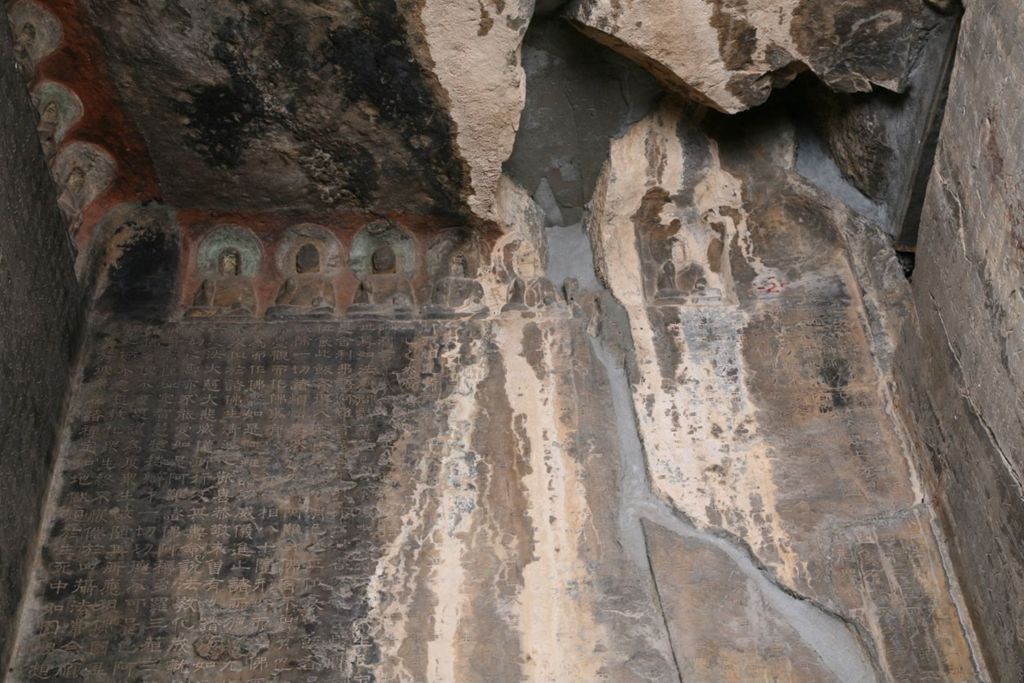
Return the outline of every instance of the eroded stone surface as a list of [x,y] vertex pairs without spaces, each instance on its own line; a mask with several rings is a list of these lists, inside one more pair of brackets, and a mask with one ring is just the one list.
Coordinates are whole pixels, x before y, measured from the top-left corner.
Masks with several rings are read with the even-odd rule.
[[754,583],[737,572],[731,559],[714,546],[678,536],[653,523],[644,526],[654,575],[667,621],[682,669],[683,680],[706,681],[749,681],[761,679],[790,683],[824,683],[840,681],[801,640],[795,630],[775,612]]
[[[547,280],[550,250],[541,248],[544,215],[523,190],[505,179],[498,197],[506,231],[486,254],[444,232],[431,235],[373,222],[350,234],[308,224],[282,230],[275,252],[261,252],[264,236],[234,224],[180,236],[180,250],[150,251],[153,235],[173,235],[165,212],[109,227],[113,253],[72,413],[12,680],[324,680],[434,681],[555,680],[669,681],[691,672],[729,682],[770,674],[781,680],[888,680],[967,681],[973,678],[926,509],[920,507],[880,391],[868,341],[888,328],[866,324],[885,271],[872,262],[870,240],[847,253],[842,213],[781,170],[764,188],[788,179],[785,201],[735,172],[745,146],[725,150],[668,108],[616,143],[591,226],[602,275],[625,309],[595,290],[578,263],[558,266],[591,289]],[[427,320],[413,309],[407,319],[363,315],[354,305],[321,322],[300,316],[276,324],[239,316],[231,306],[179,322],[158,290],[161,309],[119,284],[135,262],[183,262],[180,311],[196,307],[200,278],[249,278],[256,297],[273,293],[304,245],[318,243],[323,270],[364,282],[389,264],[372,256],[386,243],[400,266],[404,239],[415,240],[415,298],[451,274],[433,246],[451,240],[474,266],[485,316]],[[615,166],[617,147],[640,142],[664,172],[700,158],[686,207],[711,207],[720,229],[668,220],[679,207],[648,190],[621,234],[607,206],[628,210],[649,169]],[[619,268],[631,249],[606,249],[608,239],[634,247],[635,276]],[[648,261],[654,254],[679,265],[672,280]],[[848,283],[853,271],[865,273],[865,300]],[[633,349],[611,332],[621,321],[631,329]],[[664,175],[650,186],[680,188],[679,176]]]
[[647,113],[662,93],[656,81],[639,67],[612,51],[586,38],[560,18],[534,21],[524,39],[523,64],[527,81],[527,95],[515,147],[506,167],[506,172],[527,189],[546,212],[548,225],[567,225],[579,222],[607,157],[609,140]]
[[952,552],[994,681],[1024,678],[1020,644],[1024,634],[1024,410],[1024,297],[1024,194],[1021,190],[1022,161],[1019,142],[1024,131],[1018,112],[1024,97],[1019,7],[1012,2],[993,2],[986,6],[968,2],[944,125],[923,211],[914,287],[916,317],[909,320],[897,357],[903,405],[920,426],[921,460],[950,534]]
[[105,54],[126,108],[145,136],[167,200],[176,205],[222,209],[359,208],[460,214],[468,206],[478,217],[490,219],[501,166],[511,151],[525,92],[518,47],[533,9],[532,1],[489,3],[437,0],[419,3],[402,0],[370,3],[230,2],[129,3],[107,0],[88,4],[89,13],[104,42]]
[[[16,626],[18,605],[24,593],[44,498],[60,436],[60,425],[82,322],[83,297],[72,270],[73,257],[41,150],[35,137],[36,124],[32,104],[17,68],[11,35],[0,25],[0,125],[0,333],[0,549],[0,677],[5,670]],[[30,3],[21,2],[19,13]]]
[[[978,681],[947,568],[888,393],[895,332],[909,306],[900,270],[882,233],[794,175],[793,128],[766,115],[760,127],[712,118],[698,126],[670,101],[615,140],[590,211],[586,235],[577,225],[546,235],[544,226],[575,219],[587,200],[607,135],[648,108],[652,93],[613,92],[615,107],[565,108],[577,138],[546,149],[543,135],[524,142],[527,189],[502,174],[524,95],[518,51],[534,3],[523,2],[241,3],[88,2],[128,110],[147,135],[171,204],[146,202],[147,165],[135,193],[126,192],[132,136],[106,140],[96,122],[110,104],[91,87],[59,92],[46,80],[90,52],[70,0],[52,1],[65,41],[38,69],[42,133],[64,146],[56,168],[66,191],[63,204],[92,240],[85,273],[97,300],[11,680],[220,681],[751,681]],[[760,31],[765,7],[702,5],[693,10],[711,28],[688,43],[672,37],[679,21],[662,21],[658,45],[703,50],[719,109],[748,107],[803,61],[838,90],[900,86],[924,9],[867,2],[777,7],[784,20]],[[103,183],[71,183],[73,155],[113,161]],[[590,73],[567,60],[535,74]],[[562,60],[550,34],[533,58]]]
[[[627,310],[636,352],[634,399],[654,490],[700,528],[717,529],[744,541],[782,583],[856,621],[874,639],[880,668],[895,679],[968,680],[975,674],[931,529],[919,522],[885,542],[870,541],[884,559],[866,560],[857,527],[917,518],[919,497],[898,426],[886,408],[885,377],[874,362],[873,333],[860,297],[871,283],[854,281],[843,231],[849,216],[741,138],[723,149],[672,107],[665,107],[616,141],[588,223],[602,277]],[[873,617],[872,604],[903,616],[892,622]],[[877,569],[886,565],[904,567],[877,582]],[[913,618],[923,601],[930,618],[924,623]],[[850,584],[834,584],[835,576],[852,577]]]
[[773,0],[670,0],[654,3],[611,0],[575,0],[564,12],[584,32],[641,63],[672,89],[726,112],[736,112],[764,102],[774,87],[788,83],[798,72],[809,69],[834,89],[845,92],[865,92],[874,85],[902,91],[924,29],[939,19],[921,0],[853,0],[847,1],[795,0],[780,2]]
[[56,500],[16,679],[108,677],[119,680],[221,680],[226,670],[244,680],[273,676],[283,680],[332,680],[376,674],[379,680],[671,679],[671,657],[647,579],[616,543],[617,454],[613,438],[580,427],[610,422],[601,376],[593,371],[584,337],[564,314],[541,320],[515,312],[492,324],[431,325],[222,325],[197,321],[158,327],[115,323],[94,337],[71,427]]
[[420,3],[419,18],[411,23],[422,25],[422,40],[429,53],[429,61],[425,60],[444,92],[443,99],[455,128],[454,149],[468,168],[469,207],[477,215],[492,221],[495,217],[494,203],[503,165],[512,152],[526,95],[525,75],[520,64],[520,46],[534,10],[534,0],[489,0],[485,2],[472,2],[465,0],[429,0]]

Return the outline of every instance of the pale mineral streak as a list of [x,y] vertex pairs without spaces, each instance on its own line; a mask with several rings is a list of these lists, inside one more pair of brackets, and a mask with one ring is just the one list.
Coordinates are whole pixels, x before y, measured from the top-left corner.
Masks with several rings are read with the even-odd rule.
[[[729,268],[729,250],[737,250],[755,269],[757,283],[771,283],[779,278],[774,271],[758,263],[746,234],[739,180],[720,168],[711,149],[714,170],[697,167],[699,160],[686,154],[675,131],[680,124],[679,112],[669,109],[647,118],[616,143],[588,224],[598,255],[602,278],[616,297],[628,309],[639,374],[633,391],[656,492],[702,527],[717,526],[752,542],[759,555],[776,559],[779,574],[792,584],[801,567],[774,512],[776,492],[768,446],[757,434],[756,409],[748,397],[741,333],[750,315],[738,306]],[[683,175],[707,174],[694,189],[695,205],[682,207],[667,200],[654,205],[652,219],[665,226],[678,222],[682,232],[672,245],[673,259],[683,254],[706,254],[709,231],[701,226],[715,219],[725,226],[721,273],[707,269],[709,288],[717,285],[718,295],[691,306],[674,306],[661,310],[675,317],[664,321],[651,318],[658,310],[647,308],[643,274],[651,265],[642,263],[639,249],[624,248],[643,239],[636,233],[653,227],[639,224],[637,217],[652,189],[672,190],[683,185]],[[659,362],[658,342],[671,344],[681,360],[669,377]],[[748,528],[757,515],[765,515],[763,528]],[[647,164],[619,163],[615,160],[646,158]],[[669,332],[669,338],[662,340],[659,325]]]
[[434,74],[447,96],[449,112],[455,127],[455,146],[469,169],[471,190],[468,202],[470,209],[480,218],[495,221],[495,199],[504,163],[512,152],[526,93],[525,75],[521,65],[521,43],[534,9],[534,0],[512,0],[496,2],[466,2],[462,0],[425,0],[419,13]]
[[[36,549],[34,517],[0,530],[18,557],[0,562],[9,582],[27,585],[20,613],[0,639],[16,641],[5,681],[494,683],[503,681],[957,683],[987,680],[965,603],[997,582],[987,578],[962,596],[954,576],[976,539],[957,539],[949,552],[926,485],[915,473],[918,443],[896,409],[894,356],[904,318],[916,321],[902,270],[881,228],[798,175],[798,125],[773,102],[756,113],[733,118],[807,70],[838,91],[900,90],[934,16],[925,3],[890,0],[575,0],[382,0],[371,2],[97,0],[78,3],[21,0],[10,5],[13,31],[0,36],[4,85],[36,77],[37,123],[25,92],[13,144],[0,137],[7,156],[36,162],[34,186],[0,194],[16,223],[0,266],[51,319],[76,320],[67,299],[82,300],[68,262],[32,258],[64,248],[58,208],[82,234],[82,288],[94,293],[79,366],[70,341],[44,351],[34,338],[77,337],[77,322],[63,332],[39,326],[1,360],[18,373],[18,397],[41,378],[52,401],[4,412],[3,511],[38,503],[50,464],[9,479],[7,454],[58,449]],[[962,149],[944,145],[926,218],[948,217],[945,259],[962,268],[983,251],[1013,254],[1013,236],[987,230],[972,238]],[[560,10],[581,32],[651,70],[669,93],[607,50],[570,31],[533,34],[545,96],[568,103],[520,130],[527,85],[520,53],[536,8],[545,18]],[[941,305],[920,322],[939,329],[960,373],[981,361],[952,344],[976,318]],[[962,398],[993,422],[954,420],[957,429],[1005,430],[1010,409],[974,387]],[[1001,136],[989,114],[980,124],[989,180],[1007,194]],[[98,69],[83,84],[66,77],[82,54]],[[35,272],[65,272],[58,292],[40,286]],[[2,585],[0,608],[12,614],[22,593]],[[553,74],[581,74],[581,90],[563,89]],[[524,166],[506,163],[525,135]],[[611,149],[593,196],[588,196],[607,143]],[[43,183],[50,155],[60,188]],[[1005,276],[991,290],[1004,299],[1013,294]],[[65,418],[60,413],[65,380],[73,385]],[[565,52],[540,48],[569,33]],[[123,131],[97,129],[98,122],[123,121]],[[44,422],[60,432],[20,434]],[[35,560],[24,583],[19,561]]]
[[[880,611],[916,612],[915,601],[926,601],[934,619],[912,638],[924,638],[935,669],[949,672],[956,680],[974,669],[931,528],[920,525],[919,488],[908,468],[907,444],[886,403],[886,374],[875,366],[871,335],[884,336],[877,323],[867,320],[862,297],[849,294],[863,286],[873,307],[885,296],[868,277],[858,286],[849,263],[853,255],[862,273],[868,268],[859,237],[845,242],[846,215],[795,177],[750,139],[725,151],[679,109],[667,104],[615,141],[587,222],[601,278],[627,311],[634,349],[633,399],[653,492],[700,528],[725,534],[746,545],[777,581],[857,622],[872,636],[881,670],[898,680],[908,675],[906,657],[922,649],[905,631],[878,619]],[[828,482],[809,476],[809,472],[830,472]],[[885,582],[876,582],[875,571],[883,571]]]

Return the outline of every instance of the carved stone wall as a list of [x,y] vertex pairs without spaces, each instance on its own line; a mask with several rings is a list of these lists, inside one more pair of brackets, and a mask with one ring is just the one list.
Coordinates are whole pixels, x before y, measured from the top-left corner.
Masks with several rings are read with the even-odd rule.
[[1002,0],[989,3],[967,3],[948,107],[922,218],[914,284],[917,318],[908,322],[898,364],[906,409],[913,414],[921,428],[923,466],[928,473],[952,541],[953,556],[995,681],[1024,680],[1024,495],[1024,242],[1024,194],[1020,181],[1024,168],[1020,142],[1024,133],[1019,112],[1024,100],[1020,8],[1017,2]]
[[[868,642],[883,681],[970,680],[976,673],[957,607],[955,582],[942,567],[942,541],[932,529],[888,390],[885,322],[878,309],[891,309],[907,295],[905,281],[873,279],[860,265],[870,258],[896,272],[894,253],[884,247],[879,226],[859,219],[799,178],[792,170],[792,149],[773,135],[769,147],[732,127],[713,137],[673,105],[664,105],[615,142],[587,222],[602,278],[625,308],[634,345],[633,400],[654,494],[700,529],[737,540],[780,585],[849,619]],[[724,636],[709,640],[694,667],[720,656],[740,673],[720,680],[750,680],[772,666],[759,654],[762,669],[749,669]],[[658,584],[713,583],[681,560],[672,563],[663,536],[652,533],[665,564],[652,564]],[[699,639],[698,620],[682,605],[674,610],[679,635]],[[875,608],[888,614],[882,620],[870,615]],[[824,680],[819,674],[803,671],[812,680]]]
[[43,152],[36,137],[36,120],[30,97],[16,68],[12,40],[5,21],[0,26],[0,159],[0,287],[5,288],[0,300],[0,671],[4,671],[19,600],[26,580],[27,561],[34,545],[72,369],[81,318],[81,299],[72,268],[74,255],[56,201],[56,190],[49,178]]
[[[946,130],[926,207],[915,304],[884,227],[847,205],[842,175],[886,207],[904,199],[928,148],[919,134],[937,110],[941,56],[956,22],[943,0],[569,0],[216,0],[6,0],[11,32],[0,35],[0,180],[0,510],[0,639],[6,681],[128,682],[721,681],[964,683],[1024,679],[1014,646],[1024,635],[1024,514],[1023,299],[1024,241],[1016,111],[1024,98],[1011,2],[969,17]],[[834,91],[821,123],[831,176],[807,172],[802,122],[769,94],[801,74]],[[82,291],[92,293],[88,331],[80,330]],[[917,445],[897,402],[922,426]],[[918,444],[929,470],[923,483],[913,458]]]
[[[588,220],[604,291],[588,257],[566,266],[563,246],[543,243],[544,212],[507,179],[497,193],[506,233],[480,241],[461,231],[378,220],[350,225],[217,223],[149,208],[111,226],[106,275],[97,279],[99,302],[71,412],[11,680],[158,681],[669,681],[687,678],[744,683],[767,674],[789,681],[966,681],[978,678],[942,552],[886,399],[889,323],[881,309],[900,305],[906,283],[877,276],[895,262],[870,236],[881,233],[797,179],[784,143],[767,150],[732,133],[723,144],[667,105],[615,141]],[[162,288],[128,272],[169,272]],[[548,280],[553,260],[562,263],[563,287]]]
[[621,681],[670,678],[672,658],[648,577],[618,543],[619,458],[614,435],[595,428],[612,421],[607,385],[582,330],[563,305],[548,313],[512,310],[491,321],[229,323],[206,320],[156,325],[111,321],[98,328],[90,341],[39,566],[14,680],[396,680],[591,680],[602,672]]

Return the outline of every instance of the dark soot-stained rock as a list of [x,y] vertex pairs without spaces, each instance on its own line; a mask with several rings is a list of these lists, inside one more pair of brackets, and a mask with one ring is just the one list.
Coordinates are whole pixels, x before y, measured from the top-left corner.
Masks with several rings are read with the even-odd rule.
[[481,216],[488,215],[502,162],[509,154],[523,94],[517,49],[529,15],[530,3],[515,3],[480,25],[466,21],[464,5],[443,0],[421,3],[400,0],[312,3],[290,0],[146,1],[100,0],[88,5],[124,104],[146,137],[167,200],[174,205],[221,209],[346,208],[452,213],[471,205]]

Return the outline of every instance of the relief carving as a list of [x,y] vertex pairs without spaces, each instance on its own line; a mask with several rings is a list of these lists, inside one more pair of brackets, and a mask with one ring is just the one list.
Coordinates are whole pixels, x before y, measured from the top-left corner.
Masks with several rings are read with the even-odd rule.
[[480,239],[475,235],[453,230],[436,239],[428,252],[428,270],[432,283],[430,301],[425,308],[426,316],[442,318],[486,315],[487,309],[484,303],[484,289],[478,278],[485,252]]
[[256,312],[256,298],[253,285],[253,278],[258,271],[262,258],[262,247],[254,236],[240,228],[232,226],[218,229],[205,238],[200,246],[197,258],[197,267],[204,279],[185,317],[191,318],[224,317],[251,318]]
[[67,220],[70,233],[75,236],[81,227],[85,208],[113,183],[116,165],[110,155],[97,146],[90,143],[76,142],[65,147],[56,158],[53,172],[59,190],[58,205]]
[[520,235],[513,235],[497,247],[500,262],[498,268],[503,271],[508,282],[507,302],[502,311],[525,311],[533,309],[544,309],[558,306],[562,300],[559,291],[551,281],[544,276],[544,269],[540,253],[527,239]]
[[663,224],[655,211],[646,212],[648,220],[641,220],[637,225],[644,273],[645,290],[649,301],[656,305],[711,304],[735,301],[734,292],[728,256],[728,243],[733,232],[731,219],[710,213],[702,217],[687,214],[685,226],[678,217],[667,224]]
[[35,88],[32,94],[32,100],[40,116],[37,131],[48,163],[54,158],[60,143],[67,133],[81,118],[83,111],[82,105],[78,97],[65,86],[53,82],[44,82]]
[[291,228],[279,252],[279,267],[282,272],[289,274],[266,316],[271,319],[321,319],[333,316],[336,308],[336,292],[332,278],[340,271],[341,259],[341,248],[336,239],[330,232],[320,226],[307,225]]
[[351,261],[353,271],[361,281],[348,314],[360,317],[374,317],[379,316],[403,318],[413,315],[416,303],[410,279],[416,267],[416,245],[412,238],[395,224],[388,221],[381,221],[369,225],[357,235],[353,243]]
[[8,14],[14,40],[14,53],[19,69],[25,78],[30,81],[34,78],[36,66],[48,55],[57,49],[63,39],[60,23],[54,15],[36,3],[29,0],[21,0],[11,7]]

